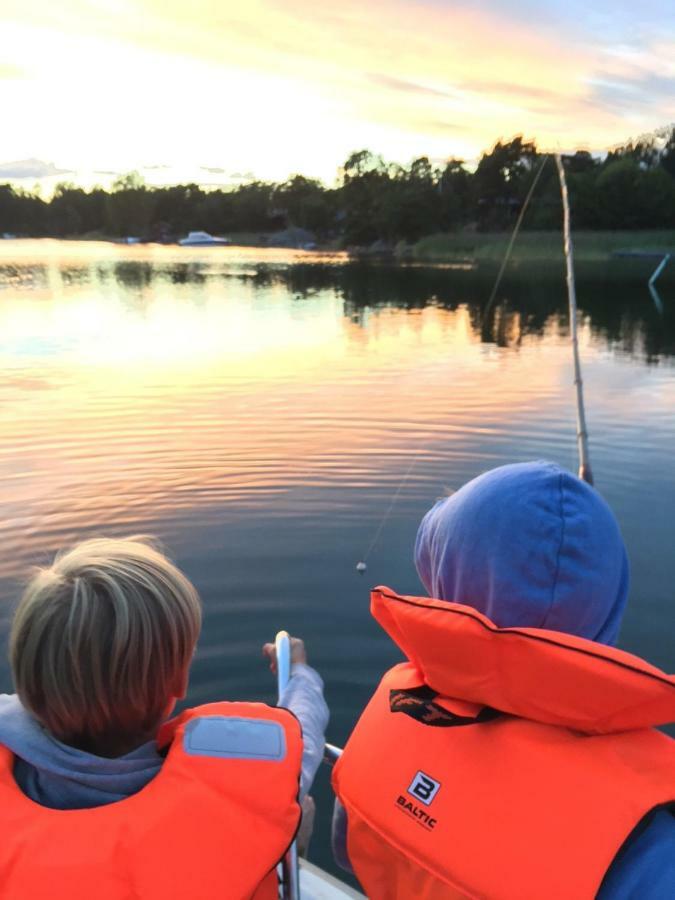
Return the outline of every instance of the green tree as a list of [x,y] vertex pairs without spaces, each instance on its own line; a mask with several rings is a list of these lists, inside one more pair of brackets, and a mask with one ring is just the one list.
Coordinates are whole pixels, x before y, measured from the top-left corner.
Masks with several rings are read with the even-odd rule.
[[288,224],[307,229],[320,234],[325,234],[334,226],[335,212],[333,192],[327,191],[319,181],[299,175],[295,175],[274,190],[273,201],[274,205],[287,219]]
[[438,182],[439,202],[439,223],[441,228],[445,230],[452,230],[469,221],[472,215],[471,205],[471,175],[466,169],[462,160],[451,158],[447,162]]
[[393,241],[403,239],[407,241],[415,241],[423,235],[439,230],[440,224],[440,207],[438,185],[439,174],[432,166],[427,157],[420,157],[412,162],[409,169],[402,167],[395,167],[390,170],[388,182],[382,182],[383,193],[379,207],[381,218],[379,229],[382,235]]
[[153,219],[157,197],[157,192],[148,188],[138,173],[132,172],[117,179],[113,184],[112,192],[106,196],[105,213],[105,218],[108,230],[112,234],[123,235],[145,235]]
[[232,208],[233,230],[254,231],[269,231],[283,226],[283,217],[273,215],[273,201],[274,185],[265,182],[255,181],[239,186],[232,194]]
[[362,150],[351,154],[343,166],[340,198],[344,235],[344,242],[348,245],[368,245],[382,236],[383,212],[383,197],[390,185],[391,177],[382,159],[366,150]]
[[616,159],[603,168],[596,181],[595,199],[598,212],[596,223],[600,228],[619,229],[671,227],[675,224],[675,182],[663,168],[659,166],[649,169],[644,168],[633,158],[628,155],[621,159]]
[[664,169],[671,177],[675,178],[675,125],[671,130],[665,142],[665,145],[662,152],[660,160],[661,165]]
[[176,234],[194,230],[212,227],[210,223],[205,222],[200,214],[201,206],[206,195],[204,191],[196,184],[188,184],[162,188],[155,192],[156,201],[153,213],[153,222],[157,224],[161,223],[167,226],[172,233]]
[[653,169],[641,172],[638,182],[638,188],[640,192],[640,227],[651,228],[675,228],[675,181],[665,169],[659,166]]
[[515,217],[526,195],[538,157],[535,143],[518,136],[505,143],[498,141],[489,153],[484,153],[479,162],[473,179],[474,193],[474,200],[479,226],[484,230],[507,227]]
[[97,187],[88,192],[72,184],[66,183],[60,183],[56,187],[49,206],[49,214],[48,218],[50,233],[62,236],[85,234],[91,232],[103,230],[105,225],[105,216],[106,194],[102,189]]
[[37,194],[15,189],[11,184],[0,185],[0,233],[7,232],[30,236],[39,236],[49,233],[47,220],[48,206]]

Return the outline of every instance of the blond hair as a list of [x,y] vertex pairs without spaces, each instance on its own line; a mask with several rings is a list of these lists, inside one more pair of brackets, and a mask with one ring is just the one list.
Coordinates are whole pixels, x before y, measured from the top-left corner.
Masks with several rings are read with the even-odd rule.
[[145,537],[122,539],[92,538],[57,556],[50,568],[38,569],[25,591],[14,616],[10,639],[10,659],[16,689],[22,703],[52,735],[65,742],[95,752],[138,742],[154,734],[189,666],[201,626],[201,605],[193,584]]

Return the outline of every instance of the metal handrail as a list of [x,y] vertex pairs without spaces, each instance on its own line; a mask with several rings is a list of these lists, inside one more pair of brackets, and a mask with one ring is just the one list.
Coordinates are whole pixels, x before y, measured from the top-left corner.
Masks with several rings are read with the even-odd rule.
[[325,743],[323,762],[332,767],[334,766],[339,759],[343,752],[343,749],[329,743]]
[[[287,851],[282,863],[282,887],[284,900],[300,900],[299,883],[299,868],[297,844],[295,839]],[[291,674],[291,640],[289,634],[285,631],[280,631],[276,636],[275,641],[277,668],[277,679],[278,701],[281,699],[283,692],[288,684]]]

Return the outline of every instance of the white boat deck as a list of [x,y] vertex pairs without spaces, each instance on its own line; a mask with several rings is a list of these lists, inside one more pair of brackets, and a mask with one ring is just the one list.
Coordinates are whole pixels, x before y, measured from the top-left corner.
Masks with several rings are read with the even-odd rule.
[[300,859],[300,894],[301,900],[345,900],[350,897],[354,900],[366,900],[365,896],[306,860]]

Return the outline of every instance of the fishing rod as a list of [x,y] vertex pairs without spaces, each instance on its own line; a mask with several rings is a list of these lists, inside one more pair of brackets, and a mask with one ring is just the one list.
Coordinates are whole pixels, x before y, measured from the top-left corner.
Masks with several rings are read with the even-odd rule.
[[555,160],[560,183],[563,211],[564,251],[566,262],[566,274],[568,294],[570,328],[574,366],[574,382],[576,390],[577,436],[579,463],[579,478],[593,486],[593,476],[590,462],[588,444],[588,433],[586,423],[583,384],[577,332],[577,309],[573,254],[573,246],[571,232],[569,199],[565,171],[561,155],[556,153]]

